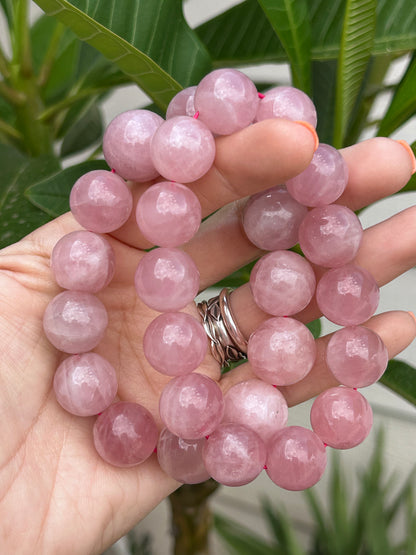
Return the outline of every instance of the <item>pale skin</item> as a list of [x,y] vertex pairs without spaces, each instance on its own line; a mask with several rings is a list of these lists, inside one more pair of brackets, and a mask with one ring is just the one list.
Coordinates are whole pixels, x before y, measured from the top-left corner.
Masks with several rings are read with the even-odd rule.
[[[61,290],[54,282],[49,263],[52,248],[63,235],[80,227],[69,213],[34,232],[18,243],[0,251],[0,438],[0,544],[3,553],[36,554],[99,554],[126,532],[179,485],[159,468],[155,454],[139,467],[118,469],[102,461],[93,448],[92,431],[94,419],[71,416],[58,405],[52,389],[53,373],[63,357],[47,340],[42,329],[42,319],[46,304]],[[191,186],[199,196],[205,216],[225,206],[203,224],[199,233],[185,248],[199,266],[202,290],[260,255],[241,230],[240,215],[245,196],[279,183],[303,170],[308,164],[314,152],[314,137],[303,125],[283,120],[267,120],[228,137],[217,139],[216,165],[207,175]],[[142,338],[147,325],[156,315],[138,299],[133,286],[133,276],[138,262],[149,244],[140,236],[133,218],[109,239],[116,253],[117,269],[113,282],[99,296],[108,310],[109,326],[104,340],[95,350],[107,358],[117,370],[119,385],[118,399],[142,403],[155,417],[159,425],[158,400],[167,379],[151,368],[142,354]],[[348,188],[339,202],[356,210],[401,189],[411,176],[415,162],[401,144],[387,139],[373,139],[343,150],[350,172]],[[365,232],[364,240],[356,261],[372,273],[381,286],[416,265],[416,208],[412,207]],[[408,312],[413,307],[402,307],[406,310],[380,314],[365,324],[381,335],[392,358],[404,349],[416,336],[416,322]],[[290,405],[297,404],[336,383],[326,368],[322,354],[328,337],[318,339],[318,359],[312,371],[301,383],[282,389]],[[266,316],[254,305],[249,288],[244,286],[232,293],[232,306],[241,329],[247,337]],[[218,363],[208,354],[198,371],[215,378],[225,391],[233,384],[252,376],[249,363],[220,378]],[[307,322],[320,315],[313,301],[298,317]],[[146,185],[133,185],[135,201]],[[191,304],[186,310],[197,317],[195,306]]]

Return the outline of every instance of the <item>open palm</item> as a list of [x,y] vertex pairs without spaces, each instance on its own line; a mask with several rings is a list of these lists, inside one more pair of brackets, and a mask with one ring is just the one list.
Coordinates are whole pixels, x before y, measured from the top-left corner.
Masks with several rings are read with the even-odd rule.
[[[53,280],[49,265],[51,249],[63,235],[80,227],[68,213],[0,252],[0,500],[0,512],[2,553],[76,554],[99,553],[128,530],[174,489],[178,484],[160,470],[155,455],[136,468],[118,469],[103,462],[93,448],[92,431],[94,419],[71,416],[58,405],[52,389],[53,374],[64,355],[50,345],[43,333],[42,320],[46,305],[60,290]],[[267,120],[233,135],[217,139],[216,164],[206,176],[191,186],[201,200],[204,216],[217,212],[202,225],[199,233],[185,248],[199,266],[202,290],[258,256],[259,251],[249,243],[241,229],[240,214],[244,196],[283,182],[308,166],[314,150],[314,137],[304,126],[284,120]],[[138,299],[133,284],[134,272],[147,244],[140,235],[132,218],[123,228],[109,238],[116,255],[117,270],[113,281],[99,296],[108,310],[109,324],[105,337],[96,350],[112,363],[118,374],[120,399],[137,402],[145,406],[160,424],[158,405],[160,394],[168,379],[152,369],[143,357],[142,340],[145,329],[156,314]],[[402,188],[412,174],[412,160],[401,144],[385,139],[373,139],[343,151],[351,173],[349,185],[340,202],[357,209]],[[416,239],[415,212],[412,208],[366,231],[357,262],[371,271],[381,285],[416,264]],[[375,316],[366,324],[380,333],[392,357],[408,345],[416,334],[416,324],[408,313],[399,311]],[[298,384],[282,389],[291,405],[313,396],[334,383],[319,355],[310,375]],[[232,293],[232,306],[241,330],[248,336],[266,316],[255,306],[247,285]],[[247,363],[220,379],[220,369],[209,353],[198,371],[218,380],[224,389],[252,375]],[[303,321],[314,319],[319,315],[313,302],[299,317]],[[133,185],[136,200],[146,185]],[[322,337],[317,343],[321,353],[327,339]],[[186,310],[197,317],[196,307],[192,304]]]

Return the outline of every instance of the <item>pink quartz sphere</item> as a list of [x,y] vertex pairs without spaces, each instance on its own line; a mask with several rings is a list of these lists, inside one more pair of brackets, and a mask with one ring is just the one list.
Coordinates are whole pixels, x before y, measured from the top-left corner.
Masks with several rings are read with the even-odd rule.
[[102,302],[96,297],[90,293],[74,291],[64,291],[53,298],[46,308],[43,320],[44,331],[49,341],[59,350],[70,354],[83,353],[91,350],[96,347],[103,337],[108,323],[108,318],[106,310]]
[[193,117],[195,114],[194,97],[197,86],[192,86],[186,88],[182,90],[173,97],[169,104],[167,108],[166,115],[166,120],[176,116],[186,116]]
[[202,456],[203,448],[206,442],[205,438],[190,440],[183,439],[173,434],[165,427],[160,434],[157,446],[157,455],[158,461],[163,471],[170,476],[181,483],[192,484],[200,483],[208,480],[210,476],[205,467]]
[[304,378],[313,367],[316,357],[316,347],[313,335],[305,325],[292,318],[277,317],[268,319],[259,326],[256,331],[252,333],[249,339],[247,353],[249,361],[256,376],[267,383],[280,386],[293,384]]
[[104,237],[88,231],[81,230],[72,232],[62,237],[55,246],[51,255],[51,267],[58,285],[66,289],[96,293],[108,285],[113,277],[115,270],[115,257],[114,252],[109,243]]
[[140,230],[145,237],[154,244],[164,247],[176,247],[189,241],[197,232],[201,222],[201,204],[193,191],[184,185],[173,182],[162,182],[149,187],[139,199],[136,210],[136,219]]
[[208,344],[206,333],[201,323],[188,314],[179,312],[172,312],[160,315],[152,321],[146,330],[143,341],[143,348],[146,358],[155,369],[163,374],[174,376],[186,375],[198,368],[206,355]]
[[139,263],[135,275],[135,285],[137,293],[143,302],[149,307],[161,312],[168,312],[177,311],[183,308],[195,298],[199,288],[199,272],[191,257],[181,250],[172,248],[159,248],[146,253]]
[[74,355],[64,360],[59,366],[55,374],[53,385],[57,400],[64,409],[77,416],[92,416],[104,411],[114,400],[118,388],[116,372],[112,365],[105,359],[96,353],[90,352],[79,355]]
[[151,456],[157,444],[158,436],[158,430],[155,422],[149,411],[141,405],[130,402],[117,402],[110,406],[97,418],[93,430],[94,445],[98,453],[106,462],[119,467],[130,467],[141,463]]
[[195,110],[199,112],[199,118],[214,133],[220,135],[229,135],[248,126],[254,121],[259,101],[257,90],[252,81],[243,73],[235,69],[216,69],[203,78],[197,87],[194,100]]
[[256,121],[272,118],[283,118],[295,121],[304,121],[309,123],[315,128],[317,124],[317,115],[315,107],[310,98],[302,91],[293,87],[287,86],[278,86],[267,91],[259,103],[256,116]]
[[223,423],[210,435],[203,449],[203,458],[206,469],[212,478],[223,485],[235,487],[247,484],[255,479],[263,469],[266,459],[266,446],[260,437],[251,429],[237,423]]
[[185,439],[199,439],[208,435],[216,428],[222,419],[224,408],[224,403],[221,390],[215,381],[208,377],[197,373],[192,373],[187,375],[174,378],[167,384],[162,392],[159,406],[160,416],[166,427],[174,434]]
[[336,449],[348,449],[359,445],[368,435],[371,429],[373,421],[373,417],[371,408],[368,402],[363,395],[354,389],[343,387],[335,387],[327,390],[320,394],[315,400],[312,406],[310,416],[312,428],[324,443]]
[[315,153],[309,166],[302,172],[293,178],[286,181],[286,187],[289,192],[298,202],[307,206],[314,207],[327,205],[332,203],[341,196],[346,186],[348,179],[348,168],[340,152],[333,147],[329,145],[321,143]]
[[250,276],[250,287],[256,304],[266,313],[277,316],[283,316],[292,315],[300,311],[308,305],[315,291],[316,281],[312,267],[306,259],[291,251],[278,250],[263,256],[255,265]]
[[151,144],[151,152],[152,160],[157,170],[165,179],[187,184],[198,179],[208,172],[214,162],[215,154],[215,143],[212,133],[201,121],[187,116],[178,116],[171,118],[161,125],[154,135]]
[[313,486],[320,480],[325,470],[327,459],[325,445],[315,433],[308,429],[297,426],[290,426],[275,433],[267,444],[267,473],[273,482],[282,488],[294,491],[304,490]]
[[230,388],[224,396],[225,409],[224,410],[223,422],[231,422],[240,424],[255,431],[264,442],[267,442],[270,437],[278,430],[286,426],[288,415],[288,407],[285,399],[280,391],[271,385],[259,379],[251,379],[244,382],[239,383]]
[[122,178],[111,172],[103,170],[94,170],[86,174],[77,180],[71,191],[70,198],[70,205],[73,216],[81,225],[90,231],[98,233],[109,233],[121,227],[127,220],[132,210],[132,193]]
[[388,351],[379,335],[370,329],[360,326],[349,326],[339,330],[333,334],[327,346],[326,355],[327,364],[331,372],[340,383],[346,386],[353,387],[365,387],[374,383],[380,378],[386,369],[388,362]]
[[144,182],[153,179],[158,176],[158,172],[155,168],[151,159],[150,150],[150,143],[155,132],[164,121],[162,117],[148,110],[141,109],[127,111],[120,114],[113,119],[107,128],[103,138],[103,152],[108,165],[119,175],[125,179],[140,182]]
[[270,251],[275,250],[288,249],[294,246],[298,241],[298,230],[301,223],[307,212],[307,208],[294,200],[285,187],[281,185],[269,189],[252,196],[248,201],[245,207],[243,215],[243,225],[245,233],[251,242],[261,249]]
[[301,249],[308,260],[316,264],[326,267],[337,267],[352,261],[356,256],[362,240],[363,230],[360,221],[353,211],[344,206],[334,204],[312,209],[304,218],[299,228],[299,241]]
[[333,268],[324,273],[317,286],[316,293],[317,303],[324,316],[334,323],[344,326],[357,325],[362,323],[369,319],[374,313],[377,308],[379,300],[379,288],[373,276],[366,270],[352,264],[347,264],[338,268]]

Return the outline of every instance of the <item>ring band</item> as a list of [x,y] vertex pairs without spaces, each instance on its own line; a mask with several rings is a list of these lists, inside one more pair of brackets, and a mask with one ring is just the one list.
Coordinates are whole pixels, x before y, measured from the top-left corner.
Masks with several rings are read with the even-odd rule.
[[219,295],[208,300],[198,303],[197,307],[202,319],[203,326],[210,340],[211,350],[214,357],[221,366],[229,366],[231,362],[237,362],[247,358],[247,342],[236,324],[235,318],[230,305],[230,290],[227,288],[223,288]]

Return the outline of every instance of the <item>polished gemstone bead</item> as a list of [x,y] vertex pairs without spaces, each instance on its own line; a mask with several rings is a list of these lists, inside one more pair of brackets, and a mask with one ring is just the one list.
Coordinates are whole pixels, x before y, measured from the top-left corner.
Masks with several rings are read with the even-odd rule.
[[316,128],[317,120],[317,115],[315,107],[310,98],[302,91],[293,87],[287,86],[278,86],[267,91],[258,106],[256,117],[256,121],[272,118],[283,118],[295,121],[306,121]]
[[188,314],[180,312],[163,313],[153,320],[146,330],[143,341],[143,348],[146,358],[155,369],[164,374],[171,376],[178,376],[187,374],[198,368],[206,354],[208,345],[206,333],[201,323]]
[[356,446],[362,442],[368,435],[372,427],[373,417],[371,408],[368,402],[362,394],[356,390],[344,387],[335,387],[327,390],[320,394],[315,400],[312,406],[310,417],[312,426],[315,432],[323,442],[332,447],[338,449],[348,449]]
[[308,305],[315,291],[316,280],[312,267],[306,259],[291,251],[278,250],[263,256],[255,265],[250,276],[250,287],[256,304],[265,312],[276,316],[285,316],[297,313]]
[[198,230],[201,222],[201,204],[193,191],[184,185],[173,182],[161,182],[150,187],[143,193],[138,202],[136,212],[137,223],[143,235],[154,244],[164,247],[176,247],[189,241]]
[[155,422],[149,411],[141,405],[130,402],[117,402],[110,406],[97,418],[93,430],[94,445],[98,453],[106,462],[119,467],[130,467],[142,463],[154,452],[158,438],[158,430]]
[[285,399],[280,391],[271,385],[259,379],[251,379],[244,382],[240,382],[229,389],[224,397],[225,409],[224,411],[223,422],[231,422],[240,424],[255,431],[261,438],[266,443],[273,433],[282,428],[286,425],[288,417],[288,407]]
[[316,484],[322,476],[326,466],[327,458],[324,444],[318,436],[310,430],[299,426],[290,426],[275,433],[267,444],[267,473],[273,482],[282,488],[294,491],[304,490]]
[[215,156],[215,143],[212,133],[200,120],[185,116],[177,116],[171,118],[161,125],[154,135],[151,144],[151,152],[152,160],[156,168],[165,179],[185,183],[189,183],[203,176],[212,166]]
[[215,381],[208,377],[197,373],[192,373],[187,375],[174,378],[166,385],[160,398],[159,410],[161,418],[165,425],[173,434],[186,439],[198,439],[209,435],[218,425],[222,419],[224,408],[224,403],[221,390]]
[[266,458],[266,447],[261,438],[251,429],[237,423],[223,423],[210,435],[203,449],[203,458],[205,466],[211,477],[218,482],[227,486],[241,486],[253,481],[260,473],[264,466]]
[[270,384],[282,386],[296,383],[305,377],[313,367],[316,356],[316,348],[313,335],[305,325],[292,318],[277,317],[268,319],[259,326],[251,335],[248,342],[248,359],[256,376]]
[[326,355],[326,360],[329,368],[338,381],[345,386],[354,387],[365,387],[377,381],[382,375],[386,369],[388,361],[388,354],[387,349],[379,335],[370,329],[360,326],[349,326],[339,330],[333,334],[327,346]]
[[94,170],[84,175],[78,179],[72,189],[70,196],[70,205],[73,216],[81,225],[90,231],[98,233],[107,233],[115,230],[122,226],[127,220],[132,210],[132,195],[130,190],[122,178],[115,174],[104,170]]
[[64,291],[53,298],[46,308],[43,320],[44,331],[49,341],[58,349],[64,352],[72,354],[87,352],[96,347],[104,335],[108,322],[107,312],[102,302],[96,297],[89,293],[73,291]]
[[150,142],[155,132],[163,122],[163,118],[151,111],[142,109],[143,110],[132,110],[121,113],[112,120],[107,128],[103,138],[103,152],[108,165],[119,175],[125,179],[140,182],[144,182],[153,179],[159,175],[153,164],[150,154]]
[[340,152],[331,146],[326,144],[321,143],[315,153],[309,166],[302,172],[296,176],[286,181],[286,186],[289,192],[299,203],[312,207],[327,205],[332,203],[341,196],[346,186],[348,179],[348,168]]
[[158,461],[163,471],[181,483],[192,484],[200,483],[209,479],[210,475],[205,468],[202,457],[202,450],[206,442],[205,438],[190,440],[186,440],[178,437],[165,428],[160,434],[157,446],[157,455]]
[[51,267],[58,285],[66,289],[96,293],[108,285],[113,277],[115,270],[115,255],[109,243],[104,237],[88,231],[80,230],[64,235],[56,244],[51,255]]
[[166,120],[176,116],[186,116],[193,117],[195,114],[194,97],[197,86],[192,86],[186,88],[182,90],[173,97],[169,104],[167,108],[166,115]]
[[329,270],[323,275],[318,283],[316,291],[316,297],[318,305],[324,316],[333,322],[339,325],[345,326],[361,324],[370,318],[374,313],[377,308],[379,300],[379,289],[373,277],[368,271],[353,264],[348,264],[337,268],[333,268]]
[[307,208],[296,201],[292,197],[284,186],[276,186],[252,196],[248,201],[244,209],[243,218],[243,225],[245,233],[251,242],[263,250],[271,250],[288,249],[294,246],[298,241],[298,230],[300,224],[307,213]]
[[78,355],[70,356],[60,364],[55,374],[53,385],[57,400],[63,408],[69,412],[78,416],[92,416],[104,411],[114,400],[118,387],[115,369],[106,359],[95,353],[91,352]]
[[326,267],[337,267],[352,261],[356,255],[361,243],[363,231],[360,221],[353,211],[344,206],[334,204],[312,209],[304,218],[299,229],[299,241],[301,249],[308,260],[316,264]]
[[235,69],[222,68],[213,71],[204,77],[197,87],[194,100],[195,110],[199,112],[199,118],[214,133],[220,135],[228,135],[242,129],[252,123],[255,117],[259,100],[257,90],[252,81],[243,73]]
[[172,248],[159,248],[146,253],[140,261],[135,274],[135,287],[140,298],[149,307],[161,312],[168,312],[177,311],[183,308],[196,297],[199,287],[199,272],[191,257],[181,250]]

